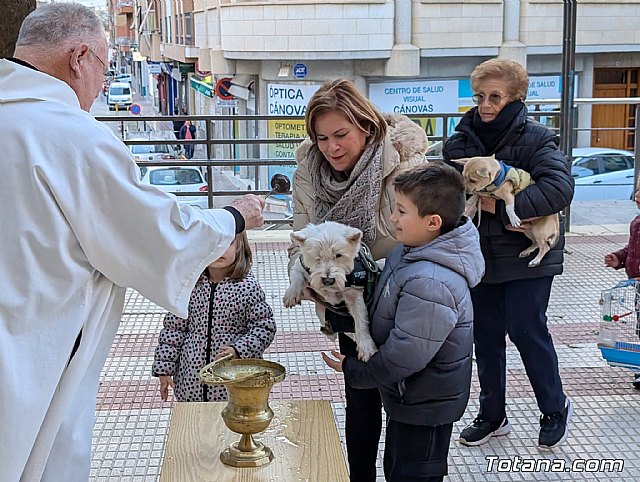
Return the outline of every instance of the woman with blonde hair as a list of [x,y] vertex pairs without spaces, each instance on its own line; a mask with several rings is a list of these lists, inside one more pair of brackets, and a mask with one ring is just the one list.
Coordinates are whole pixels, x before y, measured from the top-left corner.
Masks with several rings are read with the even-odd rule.
[[[314,95],[307,106],[305,121],[308,137],[296,151],[297,168],[293,180],[294,213],[293,218],[293,231],[300,230],[308,224],[335,221],[360,229],[363,233],[363,241],[367,244],[375,260],[384,258],[396,243],[390,217],[394,207],[394,189],[392,181],[397,173],[405,168],[424,162],[428,143],[425,132],[414,122],[402,115],[384,115],[360,92],[350,80],[340,78],[324,83]],[[345,432],[351,481],[376,481],[376,461],[382,421],[380,396],[377,389],[369,390],[355,389],[346,385],[346,421]],[[327,320],[339,335],[340,352],[345,355],[357,356],[356,344],[342,332],[353,331],[353,326],[345,326],[345,317],[327,310]],[[297,245],[289,248],[289,270],[300,255]]]

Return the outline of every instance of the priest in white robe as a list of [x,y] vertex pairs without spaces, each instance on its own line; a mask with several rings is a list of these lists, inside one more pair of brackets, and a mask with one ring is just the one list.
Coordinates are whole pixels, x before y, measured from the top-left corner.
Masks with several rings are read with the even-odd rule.
[[145,297],[181,317],[186,317],[190,293],[201,271],[227,249],[237,231],[261,225],[263,201],[255,196],[246,196],[228,208],[199,211],[179,206],[175,197],[139,183],[140,173],[126,146],[106,127],[87,113],[99,92],[108,58],[107,44],[100,20],[83,5],[52,3],[35,10],[23,23],[13,59],[0,60],[0,287],[0,479],[4,482],[86,482],[89,476],[91,441],[99,376],[120,322],[126,287],[134,288]]

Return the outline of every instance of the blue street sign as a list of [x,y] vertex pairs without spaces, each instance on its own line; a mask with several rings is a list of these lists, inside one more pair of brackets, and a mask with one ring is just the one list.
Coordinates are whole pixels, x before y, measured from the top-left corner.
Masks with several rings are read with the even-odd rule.
[[131,114],[135,115],[139,115],[141,112],[141,107],[139,104],[135,104],[135,103],[130,106],[130,110]]
[[293,73],[296,78],[301,79],[305,78],[306,77],[308,72],[307,69],[306,65],[301,63],[299,63],[294,65],[293,69]]

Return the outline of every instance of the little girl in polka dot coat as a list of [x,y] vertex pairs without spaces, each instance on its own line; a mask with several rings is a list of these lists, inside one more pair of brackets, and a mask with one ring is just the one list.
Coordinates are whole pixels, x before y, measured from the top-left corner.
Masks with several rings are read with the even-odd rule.
[[265,299],[265,294],[251,271],[252,255],[245,232],[238,234],[228,250],[205,270],[192,292],[189,304],[189,314],[186,320],[169,313],[165,316],[164,327],[160,333],[152,370],[153,375],[159,377],[161,398],[166,401],[168,397],[168,387],[172,386],[176,400],[181,402],[208,401],[222,401],[228,399],[224,386],[211,386],[200,383],[198,375],[199,370],[212,361],[228,354],[236,358],[259,358],[274,339],[276,327],[272,311]]

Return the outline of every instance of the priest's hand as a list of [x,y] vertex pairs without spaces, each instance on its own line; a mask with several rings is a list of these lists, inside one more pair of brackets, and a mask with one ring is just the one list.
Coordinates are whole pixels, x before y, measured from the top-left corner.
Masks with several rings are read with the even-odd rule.
[[263,226],[262,225],[264,221],[262,212],[265,205],[265,199],[252,194],[247,194],[235,200],[231,203],[231,206],[238,210],[245,220],[245,229],[248,230],[252,228]]

